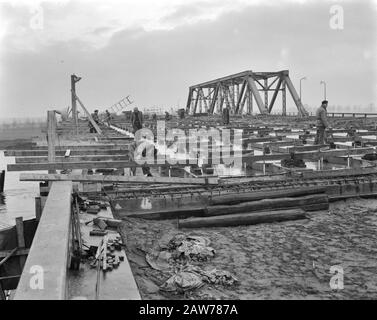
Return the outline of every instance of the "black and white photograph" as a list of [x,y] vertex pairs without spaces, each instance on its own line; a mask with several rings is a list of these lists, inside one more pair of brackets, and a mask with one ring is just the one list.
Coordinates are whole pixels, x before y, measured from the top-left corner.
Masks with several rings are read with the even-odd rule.
[[260,300],[377,300],[377,0],[0,0],[0,301],[0,308],[17,300],[122,300],[130,319],[178,319],[195,317],[232,318],[250,315],[252,308],[242,303]]

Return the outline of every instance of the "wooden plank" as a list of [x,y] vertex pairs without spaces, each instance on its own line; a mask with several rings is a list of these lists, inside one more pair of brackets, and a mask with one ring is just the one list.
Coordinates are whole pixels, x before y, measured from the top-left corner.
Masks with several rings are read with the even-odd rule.
[[242,140],[243,143],[251,143],[268,142],[272,142],[280,140],[276,137],[262,137],[258,138],[254,137],[249,138],[247,137],[243,137]]
[[[7,171],[35,171],[55,169],[55,170],[78,169],[113,168],[122,168],[139,167],[143,166],[136,163],[137,162],[121,161],[90,161],[86,162],[67,162],[45,163],[30,163],[8,164],[7,167]],[[160,165],[148,165],[148,167],[157,167]]]
[[203,216],[204,212],[204,207],[197,208],[193,207],[189,208],[178,208],[162,210],[133,213],[126,216],[128,217],[132,217],[145,219],[150,220],[176,219],[179,218],[186,218],[194,216]]
[[[24,228],[23,223],[23,219],[22,217],[18,217],[15,219],[16,223],[17,239],[19,249],[20,248],[25,248]],[[20,267],[23,268],[23,265],[24,267],[26,261],[26,257],[24,256],[20,256],[19,259],[20,263]]]
[[13,256],[18,249],[18,247],[14,248],[14,249],[9,251],[5,257],[0,261],[0,267],[8,260]]
[[333,170],[311,171],[307,171],[297,174],[303,178],[326,178],[337,177],[356,176],[361,175],[376,174],[377,172],[377,167],[364,167],[360,168],[356,168],[342,169]]
[[0,193],[3,192],[4,188],[5,178],[5,170],[1,170],[0,173]]
[[[0,281],[5,280],[16,279],[21,277],[21,275],[13,275],[15,276],[10,276],[0,277]],[[1,289],[1,283],[0,285],[0,291]],[[0,293],[1,295],[1,291]]]
[[96,130],[98,134],[102,134],[102,131],[97,124],[93,119],[91,115],[87,110],[77,95],[73,90],[72,92],[73,94],[76,99],[77,100],[84,111],[88,118],[91,123]]
[[48,162],[52,162],[51,163],[55,162],[55,139],[56,135],[55,131],[56,127],[56,123],[55,112],[53,111],[47,111],[47,116],[48,130],[47,134],[48,152]]
[[301,219],[305,219],[305,212],[301,209],[292,209],[290,210],[266,211],[249,213],[235,214],[228,215],[224,216],[219,216],[196,218],[191,218],[178,221],[178,228],[189,228],[212,227],[222,227],[244,225],[250,225],[262,223],[267,223]]
[[[5,257],[10,253],[12,253],[13,256],[28,255],[29,251],[29,249],[27,248],[16,248],[12,250],[6,250],[0,251],[0,258],[4,258]],[[16,249],[17,249],[13,254],[12,252]]]
[[294,197],[322,193],[326,193],[326,188],[319,186],[314,186],[312,187],[292,188],[272,190],[270,191],[258,191],[239,193],[225,194],[212,197],[210,201],[210,205],[237,204],[243,202],[260,200],[265,199],[283,198],[290,197]]
[[[71,150],[70,156],[83,156],[104,155],[123,155],[128,153],[127,149],[120,148],[112,149],[84,149],[83,150],[77,149],[79,150]],[[24,157],[31,157],[40,156],[47,157],[48,155],[47,150],[6,150],[4,153],[5,156]],[[56,156],[65,156],[65,150],[58,150],[55,152]]]
[[[14,299],[17,300],[62,300],[66,298],[67,270],[69,251],[70,222],[71,214],[71,204],[72,182],[65,181],[63,182],[53,182],[36,232],[29,253],[23,272],[20,279]],[[43,290],[39,290],[33,289],[30,285],[32,278],[36,275],[29,270],[34,270],[36,265],[43,268]]]
[[[314,160],[318,160],[322,157],[334,156],[355,155],[368,153],[373,152],[374,148],[350,148],[346,149],[333,149],[325,150],[296,152],[295,155],[298,159]],[[247,162],[264,161],[269,161],[278,160],[289,159],[290,155],[289,152],[285,154],[277,154],[254,156],[246,156],[248,155],[243,156],[244,162],[249,163]]]
[[312,195],[300,197],[292,198],[286,198],[266,199],[241,203],[233,205],[220,205],[210,206],[205,209],[204,215],[207,216],[223,215],[235,213],[249,212],[261,210],[281,209],[291,207],[303,207],[309,205],[320,203],[328,203],[328,198],[326,194],[319,194],[317,195]]
[[[104,150],[119,149],[128,150],[131,143],[123,144],[120,143],[116,144],[111,143],[107,144],[98,144],[92,143],[94,144],[90,144],[66,145],[56,145],[55,148],[56,151],[64,151],[69,150],[73,151],[82,150]],[[43,151],[48,151],[48,146],[33,146],[31,150],[36,151],[36,150]],[[15,149],[9,150],[9,152],[14,151],[21,151],[25,149],[17,148]]]
[[192,185],[199,184],[218,184],[218,177],[202,178],[189,178],[167,177],[155,177],[133,176],[116,176],[94,175],[86,175],[64,174],[42,174],[20,173],[20,181],[63,181],[86,182],[114,183],[145,183],[150,184],[154,183],[169,184],[188,184]]
[[97,301],[98,300],[100,295],[100,291],[101,273],[101,264],[102,258],[103,244],[105,236],[101,241],[97,249],[96,255],[95,257],[97,262],[97,266],[96,270],[97,274],[96,281],[96,293],[95,297]]
[[[31,163],[7,164],[7,171],[24,171],[49,170],[53,169],[57,170],[74,169],[101,168],[120,168],[141,167],[142,165],[132,161],[106,161],[102,162],[92,161],[86,162],[70,162],[64,163],[60,162],[52,163]],[[295,153],[295,156],[299,159],[305,159],[314,161],[329,156],[337,156],[352,155],[370,153],[374,151],[374,148],[370,147],[368,148],[362,148],[336,149],[300,152]],[[236,163],[243,163],[250,164],[259,161],[274,161],[278,160],[289,159],[291,154],[286,153],[284,154],[254,155],[243,155],[242,157],[218,158],[213,158],[208,161],[209,164],[224,163],[224,160],[234,161]],[[197,159],[187,159],[185,163],[180,163],[174,164],[174,166],[181,167],[187,166],[190,162],[197,163]],[[165,162],[165,164],[147,164],[148,167],[157,167],[172,166],[169,162]]]
[[41,197],[35,197],[35,208],[36,220],[39,221],[40,221],[40,220],[42,213],[42,206]]
[[296,146],[288,148],[286,148],[285,153],[288,149],[289,154],[291,152],[298,152],[309,151],[318,150],[323,148],[327,148],[330,146],[325,144],[326,145],[306,145]]
[[[118,161],[122,160],[127,161],[130,159],[129,155],[129,151],[123,151],[124,155],[101,155],[85,156],[81,156],[59,157],[61,156],[56,157],[56,162],[78,162],[83,161],[81,162],[96,161]],[[16,157],[15,159],[15,163],[48,163],[48,158],[43,156],[38,156],[36,157]]]

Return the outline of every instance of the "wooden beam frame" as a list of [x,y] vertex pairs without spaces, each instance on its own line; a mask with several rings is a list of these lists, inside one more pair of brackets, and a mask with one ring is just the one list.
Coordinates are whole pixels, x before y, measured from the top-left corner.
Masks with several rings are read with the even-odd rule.
[[75,92],[72,91],[76,99],[77,100],[84,111],[88,118],[91,123],[96,130],[98,134],[102,134],[102,130],[99,128],[97,124],[93,119],[91,115],[85,107]]
[[200,184],[206,185],[207,184],[218,184],[218,177],[200,178],[189,178],[167,177],[155,177],[133,176],[115,176],[93,175],[86,175],[64,174],[38,174],[22,173],[20,176],[20,181],[63,181],[86,182],[113,183],[123,183],[160,184],[187,184],[191,185]]
[[[82,162],[95,161],[129,161],[130,159],[129,155],[129,151],[125,151],[125,155],[99,155],[77,156],[68,157],[60,156],[56,157],[56,162],[65,162],[63,163],[72,162],[77,162],[84,161]],[[48,163],[48,157],[40,156],[36,156],[34,157],[16,157],[15,159],[15,163]]]

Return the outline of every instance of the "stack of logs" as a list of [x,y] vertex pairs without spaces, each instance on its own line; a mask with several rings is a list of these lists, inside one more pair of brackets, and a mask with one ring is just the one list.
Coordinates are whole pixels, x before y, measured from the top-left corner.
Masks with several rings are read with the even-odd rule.
[[179,228],[218,227],[256,224],[301,219],[306,218],[305,212],[309,211],[328,210],[329,206],[329,200],[325,190],[317,188],[308,188],[310,189],[292,190],[279,190],[262,194],[257,192],[251,193],[229,195],[213,198],[210,203],[203,211],[203,217],[197,217],[185,219],[179,221]]
[[300,219],[306,218],[305,213],[309,211],[329,210],[329,200],[325,187],[312,186],[310,187],[277,189],[268,191],[255,191],[240,193],[232,193],[214,196],[210,198],[206,207],[188,207],[137,213],[130,213],[127,217],[133,217],[156,220],[165,219],[179,219],[178,224],[178,228],[188,228],[230,226],[254,224],[272,222]]

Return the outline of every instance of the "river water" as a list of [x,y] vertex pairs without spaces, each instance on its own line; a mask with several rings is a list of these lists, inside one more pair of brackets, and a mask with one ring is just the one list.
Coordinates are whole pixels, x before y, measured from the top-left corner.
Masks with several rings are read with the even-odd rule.
[[[39,182],[27,182],[19,181],[20,172],[6,172],[5,179],[4,192],[0,194],[0,229],[8,225],[15,225],[15,218],[21,216],[25,219],[29,219],[35,217],[35,202],[34,198],[39,195]],[[14,157],[5,157],[4,152],[0,149],[0,171],[5,169],[6,171],[7,164],[15,163]]]

